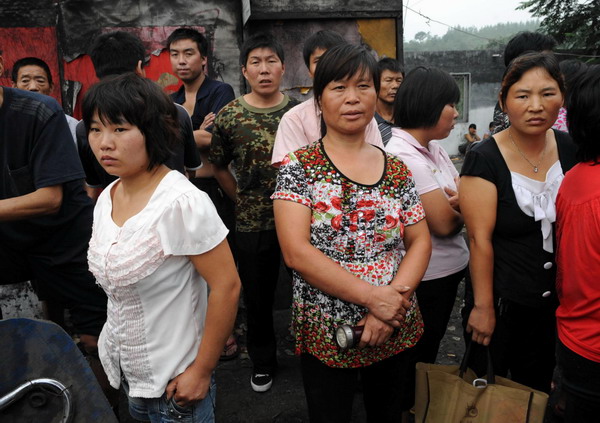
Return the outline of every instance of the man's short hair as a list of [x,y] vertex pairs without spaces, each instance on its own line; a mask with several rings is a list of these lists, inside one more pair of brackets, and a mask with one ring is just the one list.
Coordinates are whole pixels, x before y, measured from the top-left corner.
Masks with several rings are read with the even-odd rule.
[[37,66],[41,68],[45,71],[49,85],[53,85],[52,75],[50,69],[48,65],[44,60],[34,57],[26,57],[18,60],[14,63],[11,76],[12,80],[15,84],[17,83],[18,75],[19,70],[23,67],[28,66]]
[[395,124],[403,128],[409,129],[434,127],[438,122],[445,105],[458,103],[460,99],[460,90],[454,78],[447,72],[440,69],[419,66],[409,72],[398,90],[395,97],[393,112],[393,120]]
[[208,42],[205,36],[194,28],[179,28],[172,32],[167,39],[166,44],[167,51],[172,43],[177,41],[189,39],[196,43],[199,51],[202,56],[207,58],[208,52]]
[[469,125],[468,129],[473,129],[471,128],[476,129],[477,129],[477,128],[476,124],[473,123]]
[[134,72],[141,60],[143,67],[145,63],[145,48],[141,40],[135,35],[131,33],[123,31],[115,31],[97,36],[92,45],[90,51],[90,56],[95,69],[96,75],[100,79],[110,75],[119,75],[128,72]]
[[566,60],[560,61],[559,66],[565,82],[566,88],[568,92],[570,86],[580,75],[584,74],[587,70],[588,65],[584,62],[580,60],[576,59],[570,59]]
[[567,92],[565,106],[567,110],[567,116],[569,127],[569,132],[574,142],[577,146],[577,158],[581,161],[592,161],[597,164],[600,163],[600,144],[598,141],[598,133],[600,130],[600,120],[597,118],[600,113],[600,65],[591,65],[576,78],[571,83]]
[[116,124],[126,122],[136,126],[144,136],[149,160],[148,170],[166,162],[173,154],[181,138],[181,134],[176,106],[157,84],[150,80],[130,72],[122,75],[114,75],[104,78],[98,83],[92,86],[85,94],[82,105],[83,122],[89,133],[94,113],[98,113],[99,120]]
[[384,70],[387,70],[396,73],[401,73],[404,77],[404,70],[402,66],[398,60],[391,58],[386,57],[379,60],[378,63],[379,74],[381,75]]
[[330,30],[321,30],[312,35],[305,41],[303,49],[303,56],[306,66],[310,69],[310,56],[314,53],[316,49],[322,49],[327,50],[335,46],[346,43],[346,40],[341,35],[334,31]]
[[508,67],[509,63],[517,57],[527,52],[533,52],[552,51],[557,45],[556,40],[551,36],[537,32],[523,31],[514,36],[507,44],[504,51],[504,58],[505,66]]
[[265,33],[258,33],[245,40],[241,48],[240,59],[240,63],[242,66],[246,66],[248,57],[251,51],[260,48],[266,48],[272,50],[279,58],[283,65],[284,62],[284,52],[281,45],[271,34]]

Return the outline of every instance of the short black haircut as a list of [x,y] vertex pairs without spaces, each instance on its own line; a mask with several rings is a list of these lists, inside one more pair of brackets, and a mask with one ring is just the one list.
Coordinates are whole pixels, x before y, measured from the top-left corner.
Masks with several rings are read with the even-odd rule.
[[155,82],[132,73],[109,76],[92,86],[85,94],[82,105],[82,113],[85,126],[89,132],[94,114],[98,113],[98,118],[104,123],[121,123],[126,122],[136,126],[144,136],[146,148],[149,158],[148,171],[165,162],[172,156],[175,149],[180,140],[181,131],[178,123],[178,115],[176,107],[172,101]]
[[469,125],[468,129],[474,128],[472,129],[477,129],[477,128],[476,124],[473,123]]
[[559,63],[559,66],[565,82],[565,85],[567,92],[573,81],[580,75],[585,73],[587,69],[587,64],[580,60],[576,59],[567,59],[569,60],[564,60]]
[[252,51],[259,48],[266,48],[272,50],[278,57],[283,65],[284,61],[284,52],[281,45],[271,34],[265,33],[258,33],[245,40],[241,48],[240,57],[240,63],[242,66],[246,66],[249,54]]
[[53,85],[52,75],[50,69],[48,65],[44,60],[34,57],[27,57],[17,60],[14,64],[12,70],[11,78],[14,83],[17,83],[18,75],[19,70],[23,67],[28,66],[37,66],[41,68],[45,71],[49,84]]
[[110,75],[119,75],[128,72],[134,72],[140,60],[143,67],[145,64],[145,48],[141,40],[135,35],[129,32],[121,31],[112,32],[103,34],[96,37],[90,49],[90,56],[95,69],[96,75],[100,79]]
[[316,49],[320,49],[327,50],[338,45],[347,43],[345,39],[337,32],[330,30],[321,30],[310,36],[305,42],[303,49],[303,56],[306,66],[310,68],[310,56],[314,53]]
[[514,59],[505,71],[502,79],[501,88],[499,96],[500,100],[500,105],[504,111],[508,94],[510,87],[520,80],[525,73],[530,70],[536,68],[544,69],[557,83],[562,95],[565,96],[565,86],[563,77],[561,73],[558,61],[556,57],[553,53],[535,52],[530,53],[526,53]]
[[556,47],[557,43],[555,39],[551,36],[537,32],[523,31],[515,35],[507,44],[504,51],[504,58],[505,66],[508,67],[509,63],[517,57],[527,52],[534,52],[551,51]]
[[373,78],[373,83],[377,92],[379,89],[380,83],[376,59],[373,56],[367,49],[361,46],[346,43],[329,49],[323,55],[319,61],[315,74],[313,86],[315,102],[319,105],[325,88],[330,82],[342,80],[351,77],[357,73]]
[[179,28],[172,32],[167,39],[166,44],[167,51],[172,43],[177,41],[184,40],[191,40],[197,44],[197,47],[200,53],[203,57],[207,57],[208,53],[208,41],[204,35],[198,31],[192,28],[185,27]]
[[426,128],[434,127],[437,123],[445,106],[449,104],[457,104],[460,99],[460,90],[454,78],[447,72],[437,68],[417,67],[408,73],[396,94],[393,109],[393,120],[395,124],[405,129]]
[[573,80],[567,94],[566,101],[568,128],[570,134],[578,148],[577,156],[580,161],[592,161],[596,164],[600,163],[600,143],[598,137],[600,130],[600,96],[600,65],[590,65],[585,72]]
[[[373,56],[365,47],[346,43],[328,49],[321,57],[315,72],[313,85],[315,104],[315,108],[321,108],[321,100],[325,88],[330,82],[342,80],[353,76],[358,73],[363,76],[372,78],[376,93],[379,91],[380,83],[376,60]],[[327,130],[322,114],[321,117],[321,136],[325,136]]]
[[392,58],[384,57],[378,61],[378,67],[380,75],[386,70],[396,73],[401,73],[404,77],[405,73],[401,63],[397,60]]

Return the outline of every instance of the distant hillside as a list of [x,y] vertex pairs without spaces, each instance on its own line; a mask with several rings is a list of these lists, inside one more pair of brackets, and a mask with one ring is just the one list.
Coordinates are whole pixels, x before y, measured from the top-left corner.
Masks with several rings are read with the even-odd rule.
[[[414,39],[404,43],[404,51],[437,51],[460,50],[476,50],[505,45],[512,36],[521,31],[535,31],[539,26],[539,21],[535,20],[511,23],[502,23],[491,26],[485,26],[478,29],[475,27],[457,27],[457,29],[449,29],[447,33],[442,36],[432,36],[427,32],[420,32],[415,35]],[[462,30],[476,36],[465,34]]]

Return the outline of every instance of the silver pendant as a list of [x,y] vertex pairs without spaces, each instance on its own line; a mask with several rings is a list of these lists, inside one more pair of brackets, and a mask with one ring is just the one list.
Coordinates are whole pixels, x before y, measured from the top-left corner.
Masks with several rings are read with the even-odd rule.
[[538,173],[538,169],[539,170],[537,166],[534,166],[533,169],[534,173]]

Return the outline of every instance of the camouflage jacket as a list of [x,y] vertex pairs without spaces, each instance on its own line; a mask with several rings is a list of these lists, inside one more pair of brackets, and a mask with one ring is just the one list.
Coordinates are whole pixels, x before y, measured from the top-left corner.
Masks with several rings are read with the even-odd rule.
[[220,166],[227,166],[232,160],[237,182],[236,217],[236,230],[243,232],[252,232],[275,229],[271,198],[276,184],[277,169],[270,165],[276,131],[282,116],[298,102],[286,95],[281,103],[271,108],[257,108],[250,105],[240,96],[222,109],[215,119],[209,157],[210,162]]

